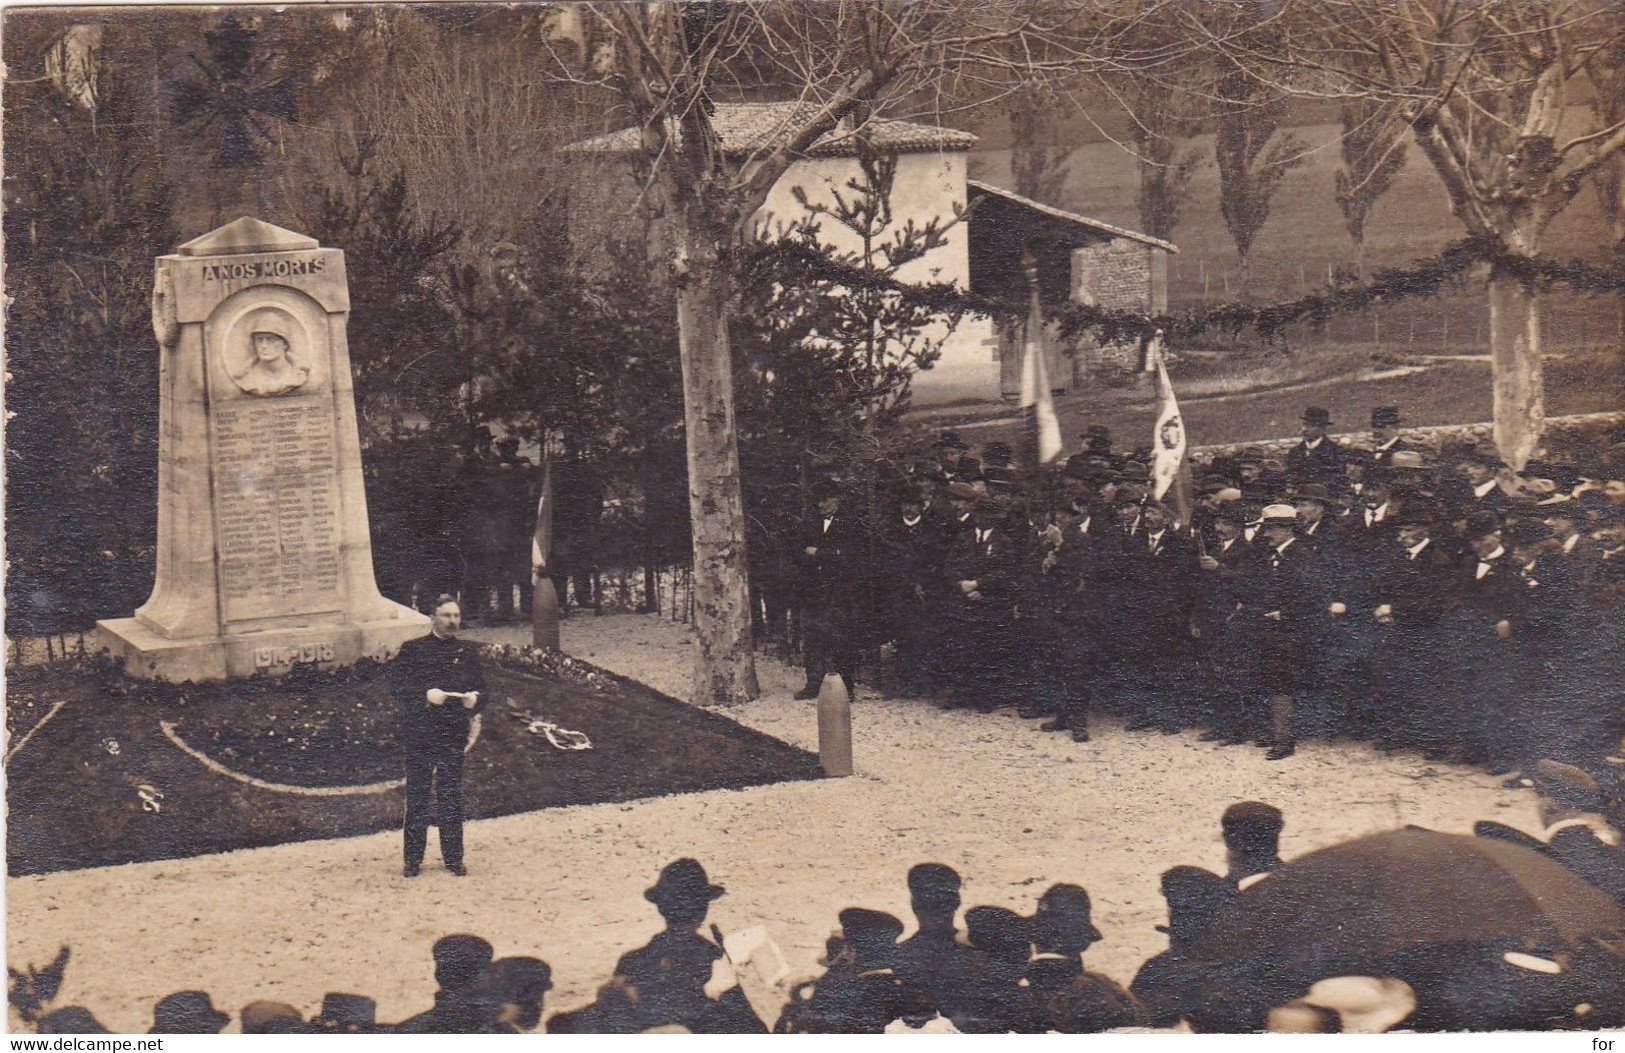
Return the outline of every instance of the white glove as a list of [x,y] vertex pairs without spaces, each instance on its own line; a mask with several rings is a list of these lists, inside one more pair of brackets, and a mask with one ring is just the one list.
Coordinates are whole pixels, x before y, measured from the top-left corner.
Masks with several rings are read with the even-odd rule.
[[1341,602],[1333,602],[1328,608],[1328,612],[1333,615],[1343,615],[1347,613],[1347,608],[1345,604]]
[[426,693],[426,699],[431,706],[438,706],[444,703],[448,697],[447,692],[437,688],[430,688]]
[[478,704],[479,696],[478,692],[471,691],[462,694],[463,703],[464,709],[472,709]]

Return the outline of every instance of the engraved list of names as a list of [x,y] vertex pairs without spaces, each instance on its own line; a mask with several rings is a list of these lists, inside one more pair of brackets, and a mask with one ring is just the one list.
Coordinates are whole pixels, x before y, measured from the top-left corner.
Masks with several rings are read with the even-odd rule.
[[214,408],[213,416],[217,528],[221,596],[225,622],[342,610],[333,402],[329,396],[234,401]]

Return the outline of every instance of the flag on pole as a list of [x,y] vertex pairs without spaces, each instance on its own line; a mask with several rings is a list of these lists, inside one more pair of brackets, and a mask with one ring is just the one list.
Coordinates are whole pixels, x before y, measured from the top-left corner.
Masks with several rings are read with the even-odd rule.
[[1045,361],[1043,342],[1044,324],[1037,287],[1034,280],[1024,342],[1022,381],[1020,404],[1026,429],[1026,443],[1033,465],[1046,464],[1058,457],[1062,449],[1062,442]]
[[1191,523],[1193,505],[1191,480],[1187,459],[1187,434],[1165,366],[1163,355],[1164,334],[1159,329],[1152,338],[1148,350],[1148,364],[1154,367],[1157,376],[1158,410],[1153,438],[1153,499],[1160,501],[1166,499],[1173,509],[1179,526],[1187,526]]
[[543,460],[543,475],[537,511],[536,523],[532,541],[531,560],[534,582],[548,575],[548,568],[551,557],[551,543],[553,508],[550,453],[546,449],[544,439]]

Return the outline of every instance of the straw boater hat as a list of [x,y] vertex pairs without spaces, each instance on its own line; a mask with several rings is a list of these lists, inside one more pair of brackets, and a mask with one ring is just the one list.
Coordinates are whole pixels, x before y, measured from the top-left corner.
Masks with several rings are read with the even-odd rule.
[[1261,521],[1266,525],[1273,523],[1294,523],[1297,518],[1297,510],[1293,505],[1281,503],[1264,506],[1261,515]]
[[1366,976],[1341,976],[1319,980],[1300,1001],[1304,1004],[1338,1012],[1344,1033],[1369,1034],[1382,1033],[1407,1018],[1415,1010],[1417,1002],[1413,991],[1405,981],[1395,978],[1381,978]]

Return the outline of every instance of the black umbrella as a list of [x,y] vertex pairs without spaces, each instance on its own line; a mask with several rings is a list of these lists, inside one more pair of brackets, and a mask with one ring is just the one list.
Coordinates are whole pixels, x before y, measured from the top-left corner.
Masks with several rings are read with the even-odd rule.
[[1241,894],[1221,914],[1205,941],[1209,957],[1222,962],[1266,961],[1292,972],[1329,969],[1353,971],[1431,946],[1471,944],[1542,953],[1562,952],[1625,938],[1625,911],[1610,897],[1543,854],[1503,840],[1450,834],[1409,827],[1352,840],[1293,860]]

